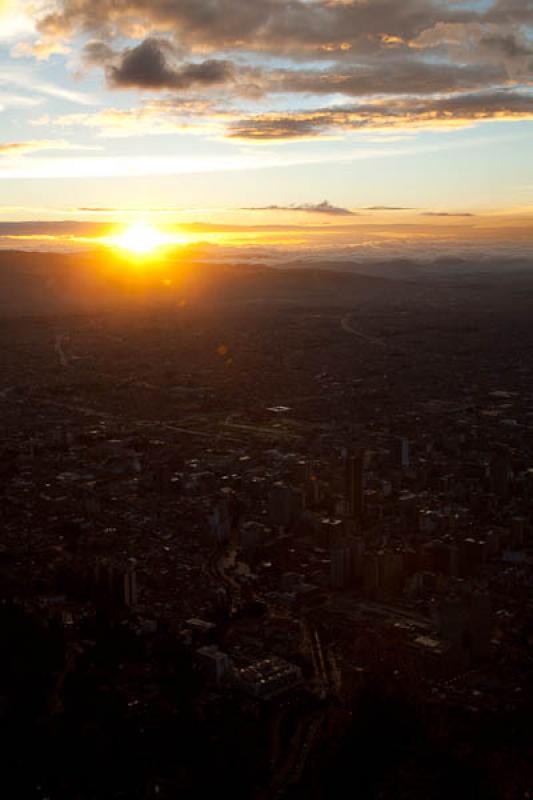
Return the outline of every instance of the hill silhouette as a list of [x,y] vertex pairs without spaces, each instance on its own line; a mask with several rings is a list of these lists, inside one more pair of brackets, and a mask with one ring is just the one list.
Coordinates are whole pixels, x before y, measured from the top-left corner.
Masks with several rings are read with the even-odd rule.
[[233,264],[201,263],[190,258],[186,253],[168,254],[159,259],[138,259],[99,253],[61,254],[19,251],[0,251],[0,313],[4,315],[88,312],[95,310],[156,305],[170,306],[185,302],[235,303],[252,302],[282,302],[345,305],[389,291],[397,281],[388,278],[303,266],[298,269],[268,267],[261,264]]

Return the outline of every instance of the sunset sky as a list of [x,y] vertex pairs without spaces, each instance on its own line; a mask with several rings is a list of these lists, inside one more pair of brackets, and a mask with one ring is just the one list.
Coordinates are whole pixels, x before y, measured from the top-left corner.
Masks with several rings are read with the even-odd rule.
[[105,224],[142,219],[174,233],[178,244],[203,240],[219,245],[359,251],[364,254],[409,253],[421,245],[439,252],[459,243],[462,251],[531,253],[533,220],[533,3],[529,0],[460,1],[398,0],[45,0],[32,2],[0,0],[0,243],[2,247],[82,247],[105,234]]

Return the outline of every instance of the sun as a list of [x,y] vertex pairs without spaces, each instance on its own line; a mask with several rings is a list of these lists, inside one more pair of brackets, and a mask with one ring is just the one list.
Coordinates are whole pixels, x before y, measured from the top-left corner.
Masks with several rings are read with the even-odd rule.
[[113,244],[132,253],[141,255],[147,254],[164,245],[169,244],[169,237],[149,224],[141,222],[138,222],[128,227],[124,232],[113,238]]

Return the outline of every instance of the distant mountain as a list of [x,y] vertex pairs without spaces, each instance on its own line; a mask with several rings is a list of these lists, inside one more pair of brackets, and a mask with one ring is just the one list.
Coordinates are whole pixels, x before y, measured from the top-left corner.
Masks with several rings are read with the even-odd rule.
[[100,253],[61,254],[15,251],[0,251],[0,315],[88,312],[100,309],[123,308],[162,305],[166,307],[186,302],[233,303],[315,303],[345,306],[392,290],[394,281],[378,276],[354,274],[345,271],[302,264],[299,268],[274,268],[259,264],[231,264],[201,263],[191,260],[191,254],[170,255],[161,260],[137,260]]
[[470,278],[476,275],[529,272],[533,270],[533,258],[486,257],[469,259],[456,256],[441,256],[432,259],[416,260],[401,258],[381,261],[335,260],[318,260],[311,263],[304,259],[296,259],[283,262],[280,267],[284,269],[308,269],[312,266],[320,270],[332,271],[398,280],[407,280],[429,278],[454,279],[461,276]]

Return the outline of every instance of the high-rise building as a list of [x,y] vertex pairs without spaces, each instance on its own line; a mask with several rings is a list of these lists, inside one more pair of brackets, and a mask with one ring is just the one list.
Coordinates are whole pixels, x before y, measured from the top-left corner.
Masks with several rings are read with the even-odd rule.
[[511,469],[511,460],[509,452],[501,446],[494,455],[491,461],[490,468],[490,479],[492,491],[501,497],[505,497],[508,493],[512,470]]
[[492,615],[490,599],[487,593],[465,587],[461,593],[442,598],[436,609],[439,634],[459,648],[469,664],[473,663],[486,657],[489,651],[492,626]]
[[308,459],[300,459],[294,466],[294,479],[297,485],[301,486],[311,479],[312,471],[312,462]]
[[230,519],[227,504],[223,503],[213,509],[209,516],[209,525],[211,536],[217,544],[221,545],[226,543],[229,541],[231,529]]
[[277,482],[272,487],[269,493],[268,498],[269,519],[272,524],[280,528],[286,528],[297,518],[302,514],[306,506],[306,497],[303,489],[287,485],[281,482]]
[[207,679],[216,684],[220,684],[229,673],[231,665],[229,657],[226,653],[220,651],[216,644],[202,646],[196,651],[198,662],[200,667]]
[[364,451],[357,454],[348,456],[346,460],[346,488],[347,508],[348,516],[353,517],[359,520],[362,518],[364,509],[363,479],[364,467]]
[[407,469],[410,465],[410,453],[409,440],[404,437],[399,437],[396,441],[396,446],[395,450],[396,454],[396,461],[397,465],[403,469]]
[[330,553],[331,563],[331,585],[335,588],[343,588],[347,586],[353,577],[353,554],[352,550],[349,546],[341,544],[333,548]]
[[331,580],[331,584],[333,588],[344,588],[361,579],[362,575],[364,547],[364,542],[362,538],[354,537],[340,541],[330,549],[331,570],[330,574]]
[[399,552],[388,550],[378,552],[377,557],[378,575],[379,589],[386,593],[393,593],[401,591],[404,581],[404,571],[403,554]]
[[134,568],[129,568],[124,575],[124,605],[131,608],[137,604],[137,585],[136,572]]

